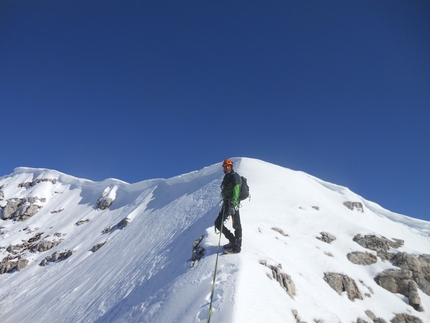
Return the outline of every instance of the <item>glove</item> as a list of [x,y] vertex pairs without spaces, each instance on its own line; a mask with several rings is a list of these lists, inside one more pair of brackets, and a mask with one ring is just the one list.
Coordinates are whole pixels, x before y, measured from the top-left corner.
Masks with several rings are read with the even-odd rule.
[[227,211],[228,215],[231,215],[235,214],[238,209],[239,209],[237,205],[230,204]]

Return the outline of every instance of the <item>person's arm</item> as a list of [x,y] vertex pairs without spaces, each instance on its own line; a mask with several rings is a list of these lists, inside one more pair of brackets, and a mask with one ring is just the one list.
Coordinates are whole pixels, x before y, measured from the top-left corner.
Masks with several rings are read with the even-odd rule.
[[234,175],[234,181],[235,185],[233,188],[233,195],[231,201],[233,205],[238,206],[239,204],[239,196],[241,183],[241,179],[240,177],[236,172]]
[[236,207],[239,203],[238,201],[239,197],[240,189],[240,184],[236,184],[233,189],[232,204],[234,204]]

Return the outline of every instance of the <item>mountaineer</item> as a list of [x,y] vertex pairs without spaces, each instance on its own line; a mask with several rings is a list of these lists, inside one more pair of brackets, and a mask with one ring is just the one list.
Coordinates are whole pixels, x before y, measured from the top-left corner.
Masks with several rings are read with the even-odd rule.
[[[223,204],[214,224],[216,229],[220,231],[222,226],[222,233],[230,242],[222,247],[229,249],[234,253],[240,253],[242,244],[242,230],[239,211],[239,197],[242,180],[240,175],[235,172],[233,168],[234,164],[231,159],[225,159],[222,165],[225,174],[221,186],[221,196],[223,200]],[[222,224],[231,215],[234,230],[234,234]]]

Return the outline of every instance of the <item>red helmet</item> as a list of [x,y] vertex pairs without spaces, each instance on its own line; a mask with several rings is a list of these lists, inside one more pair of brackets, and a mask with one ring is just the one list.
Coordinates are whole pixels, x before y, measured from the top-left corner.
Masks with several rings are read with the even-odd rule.
[[232,160],[230,159],[225,159],[223,162],[222,167],[225,167],[229,165],[233,166],[234,164]]

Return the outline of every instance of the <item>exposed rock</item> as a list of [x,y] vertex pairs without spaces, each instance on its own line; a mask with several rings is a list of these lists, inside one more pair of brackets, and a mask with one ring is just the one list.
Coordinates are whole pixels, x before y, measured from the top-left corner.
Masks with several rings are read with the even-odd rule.
[[31,244],[41,239],[41,237],[43,233],[44,232],[39,232],[28,240],[28,243]]
[[9,273],[16,270],[17,271],[19,271],[23,269],[28,265],[29,261],[26,259],[20,259],[16,261],[10,261],[2,262],[0,265],[0,274]]
[[104,210],[110,207],[116,197],[116,192],[118,188],[116,185],[115,186],[106,188],[103,192],[98,199],[96,203],[98,209],[103,210]]
[[15,269],[16,269],[16,266],[17,262],[5,262],[0,264],[0,274],[2,274],[10,272]]
[[377,257],[374,255],[370,253],[366,252],[360,252],[356,251],[358,252],[352,252],[347,254],[347,257],[349,261],[355,264],[362,265],[369,265],[373,264],[377,262]]
[[34,203],[38,202],[36,201],[45,202],[46,200],[45,198],[32,197],[28,198],[16,198],[6,200],[7,205],[2,208],[2,219],[5,220],[24,221],[32,216],[38,212],[42,207]]
[[282,229],[275,227],[271,228],[272,230],[277,232],[284,236],[288,236],[289,235],[285,233]]
[[386,321],[384,319],[380,318],[375,318],[377,319],[373,320],[373,323],[386,323]]
[[320,209],[319,206],[312,206],[313,209],[318,210]]
[[52,182],[50,183],[55,184],[57,183],[57,179],[54,179],[42,178],[40,179],[36,179],[30,182],[26,182],[18,184],[18,187],[25,187],[23,188],[30,186],[30,187],[34,186],[39,183],[44,182]]
[[114,230],[118,229],[122,229],[129,225],[130,221],[130,219],[129,218],[125,218],[123,219],[115,225],[106,228],[101,232],[104,233],[108,233]]
[[23,269],[28,265],[29,261],[28,259],[19,259],[17,263],[17,271],[19,271]]
[[366,310],[365,313],[372,321],[374,323],[386,323],[386,321],[385,320],[381,318],[377,318],[375,314],[371,311],[370,310]]
[[55,240],[51,241],[47,240],[42,240],[37,243],[30,246],[29,250],[34,253],[35,252],[44,252],[51,249],[60,244],[63,240],[61,239],[59,240]]
[[399,239],[394,239],[392,241],[384,237],[378,237],[374,235],[365,235],[364,238],[361,234],[357,234],[352,240],[356,242],[363,247],[377,252],[377,256],[384,260],[391,260],[396,256],[392,253],[388,252],[391,248],[397,248],[401,247],[404,243],[404,241]]
[[93,246],[91,250],[93,252],[95,252],[103,246],[106,242],[107,241],[100,243]]
[[356,323],[368,323],[368,322],[360,318],[357,318],[357,319]]
[[414,316],[409,315],[404,313],[403,313],[401,314],[396,314],[394,318],[389,322],[394,323],[422,323],[424,322],[420,319]]
[[63,211],[64,211],[63,207],[62,209],[50,211],[52,212],[49,213],[54,214],[59,213]]
[[418,287],[416,282],[412,280],[412,271],[408,270],[396,270],[390,269],[384,271],[374,278],[375,280],[380,286],[393,293],[398,293],[408,297],[409,303],[415,310],[422,311],[421,301],[418,292]]
[[4,194],[2,190],[0,190],[0,200],[3,200],[4,198]]
[[190,265],[190,267],[192,267],[203,257],[205,249],[204,248],[200,246],[200,244],[203,239],[204,235],[202,235],[194,241],[192,245],[192,255]]
[[123,219],[116,225],[118,229],[122,229],[128,226],[130,222],[130,219],[126,217],[126,218]]
[[336,240],[336,237],[326,232],[321,232],[320,231],[321,237],[315,237],[318,239],[329,244],[333,241]]
[[105,234],[110,232],[116,228],[116,225],[112,225],[112,226],[107,227],[104,229],[103,229],[102,233]]
[[292,313],[295,319],[296,323],[307,323],[303,321],[302,322],[299,316],[298,311],[296,309],[292,309]]
[[271,269],[272,271],[272,277],[275,279],[291,298],[293,298],[296,294],[296,290],[295,285],[290,276],[282,271],[282,265],[280,264],[276,265],[278,266],[268,265],[266,261],[262,260],[259,263]]
[[74,252],[75,254],[75,250],[67,250],[69,251],[61,252],[56,252],[50,256],[45,257],[39,265],[40,266],[44,266],[48,264],[50,262],[55,262],[63,260],[68,258],[73,255]]
[[352,210],[356,209],[361,212],[364,212],[363,204],[360,202],[355,202],[347,201],[343,203],[345,206],[351,210]]
[[363,298],[354,280],[346,275],[337,273],[324,273],[324,279],[340,296],[342,292],[347,292],[348,297],[352,302],[355,298],[362,300]]
[[21,244],[13,245],[9,245],[5,250],[12,254],[16,254],[23,251],[28,250],[34,247],[35,246],[34,243],[39,240],[40,240],[43,233],[44,232],[39,232],[28,240],[23,240],[23,243]]
[[412,272],[412,278],[418,285],[421,290],[425,293],[430,296],[430,255],[421,255],[418,257],[415,255],[402,252],[396,255],[396,262],[393,264],[399,267],[403,270],[408,270]]
[[84,219],[86,220],[81,220],[75,223],[76,226],[79,226],[89,222],[91,220],[88,219]]
[[[29,262],[27,259],[21,259],[23,252],[27,250],[31,252],[44,252],[60,244],[64,240],[56,240],[52,241],[44,240],[40,240],[43,232],[39,232],[28,240],[23,240],[23,244],[11,245],[4,249],[10,254],[5,257],[2,261],[0,265],[0,274],[11,272],[15,270],[19,271],[27,266]],[[56,233],[55,235],[61,235],[65,235],[60,233]]]
[[365,296],[370,298],[372,293],[373,295],[374,293],[372,287],[368,286],[361,280],[358,281],[362,284],[362,285],[368,289],[371,294],[366,293]]
[[390,241],[390,244],[392,248],[399,248],[403,246],[404,244],[404,240],[400,239],[392,238],[393,241]]
[[97,208],[101,209],[99,210],[104,210],[108,208],[112,205],[113,201],[111,198],[104,198],[102,199],[97,201]]

